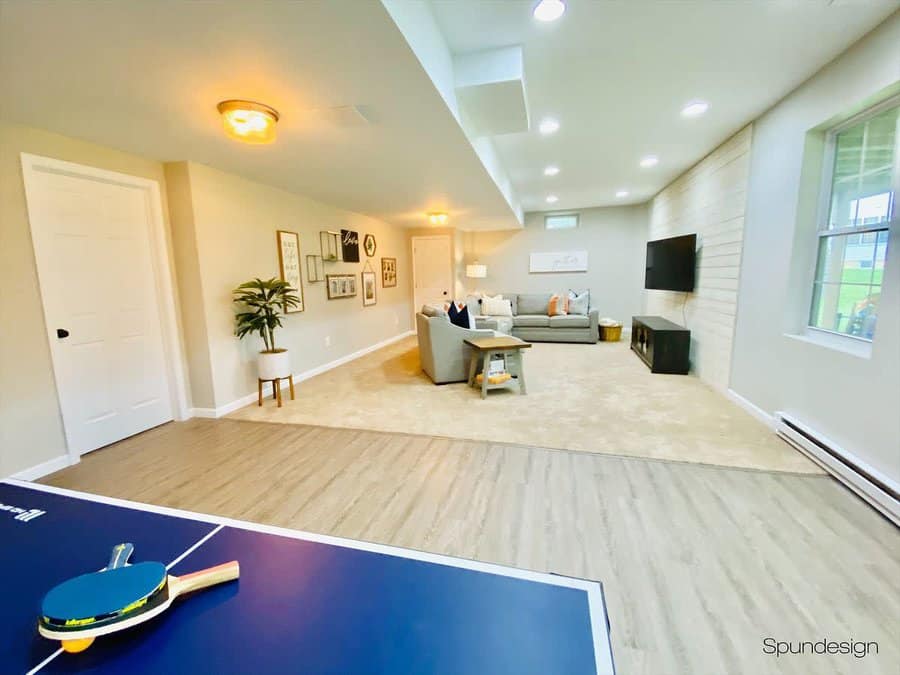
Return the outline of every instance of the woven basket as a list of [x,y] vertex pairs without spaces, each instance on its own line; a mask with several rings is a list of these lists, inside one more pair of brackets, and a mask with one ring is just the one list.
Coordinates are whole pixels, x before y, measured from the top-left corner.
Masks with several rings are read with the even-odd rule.
[[621,339],[622,325],[616,325],[614,326],[600,326],[600,332],[601,340],[611,342],[618,341]]

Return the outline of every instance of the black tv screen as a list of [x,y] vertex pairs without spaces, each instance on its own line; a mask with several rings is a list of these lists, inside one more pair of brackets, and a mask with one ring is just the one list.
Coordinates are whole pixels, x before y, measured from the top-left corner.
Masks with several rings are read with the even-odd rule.
[[693,291],[695,280],[695,267],[696,233],[677,237],[647,242],[645,289],[651,289],[678,291]]

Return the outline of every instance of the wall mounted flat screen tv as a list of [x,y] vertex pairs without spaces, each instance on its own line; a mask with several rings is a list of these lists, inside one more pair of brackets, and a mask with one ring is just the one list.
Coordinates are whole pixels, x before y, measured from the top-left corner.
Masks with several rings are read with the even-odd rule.
[[676,291],[693,291],[695,282],[696,244],[697,238],[695,234],[647,242],[645,289],[652,289]]

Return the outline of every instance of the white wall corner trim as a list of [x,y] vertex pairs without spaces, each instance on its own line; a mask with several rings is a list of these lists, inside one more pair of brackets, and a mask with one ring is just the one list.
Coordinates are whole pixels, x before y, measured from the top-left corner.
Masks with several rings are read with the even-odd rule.
[[34,481],[72,465],[79,463],[80,459],[78,456],[72,457],[67,453],[11,475],[11,478],[28,481]]
[[777,421],[775,416],[766,412],[733,390],[729,388],[726,393],[727,397],[742,408],[751,415],[760,421],[774,431],[777,426]]
[[[415,331],[409,330],[392,337],[306,371],[294,374],[295,384],[319,375],[397,342],[409,336],[414,335]],[[209,418],[219,418],[248,405],[258,400],[258,392],[253,392],[234,401],[215,408],[191,408],[192,417]],[[288,380],[281,380],[280,386],[283,392],[289,388]]]

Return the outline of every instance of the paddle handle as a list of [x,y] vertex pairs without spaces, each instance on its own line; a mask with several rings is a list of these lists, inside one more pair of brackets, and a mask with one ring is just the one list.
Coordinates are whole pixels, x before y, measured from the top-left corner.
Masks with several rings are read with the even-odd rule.
[[238,561],[231,561],[219,565],[182,576],[177,578],[177,594],[187,593],[239,578],[239,565]]
[[118,544],[112,548],[111,556],[108,564],[106,567],[107,570],[112,570],[126,565],[128,560],[132,554],[134,549],[134,544],[125,542]]

